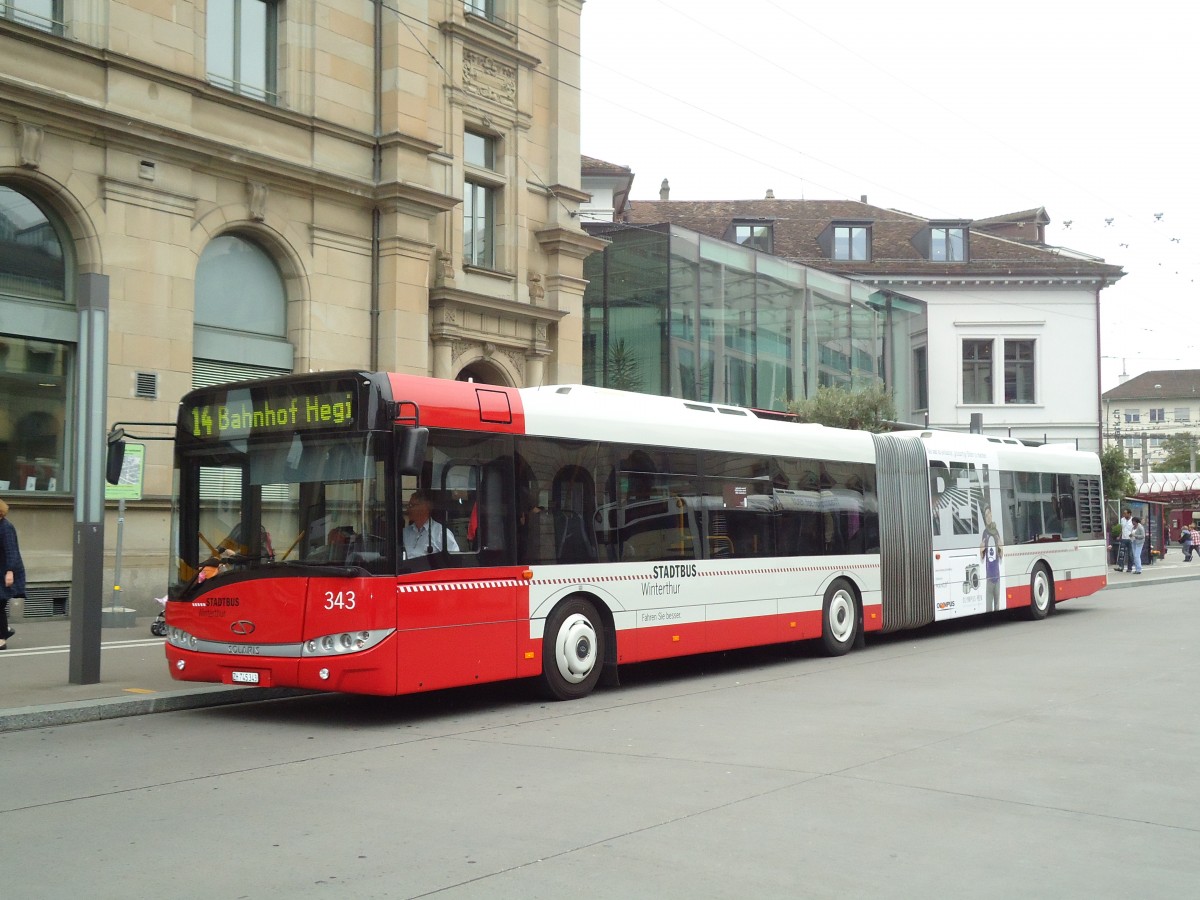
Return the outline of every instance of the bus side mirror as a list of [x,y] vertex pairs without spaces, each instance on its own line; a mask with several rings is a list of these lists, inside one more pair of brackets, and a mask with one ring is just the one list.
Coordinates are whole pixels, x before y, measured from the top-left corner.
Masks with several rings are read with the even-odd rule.
[[400,433],[400,441],[397,454],[397,462],[399,475],[420,475],[428,443],[429,434],[428,427],[405,427]]
[[106,466],[106,480],[109,484],[117,485],[121,475],[126,444],[123,439],[123,431],[118,429],[108,435]]

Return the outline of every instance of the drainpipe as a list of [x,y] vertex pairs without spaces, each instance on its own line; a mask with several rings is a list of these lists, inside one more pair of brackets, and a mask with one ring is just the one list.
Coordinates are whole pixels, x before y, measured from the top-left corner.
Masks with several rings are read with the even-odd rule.
[[1096,330],[1095,339],[1096,343],[1097,377],[1095,389],[1095,394],[1097,401],[1097,412],[1099,424],[1097,450],[1098,455],[1104,452],[1104,430],[1106,422],[1105,411],[1102,404],[1101,357],[1102,351],[1100,321],[1100,292],[1106,284],[1103,278],[1095,291]]
[[[369,333],[370,349],[369,370],[376,371],[379,366],[380,314],[381,274],[380,251],[381,212],[376,199],[372,209],[370,293]],[[373,80],[374,132],[372,178],[374,188],[379,189],[382,171],[381,129],[382,125],[382,40],[383,0],[375,0],[374,13]]]

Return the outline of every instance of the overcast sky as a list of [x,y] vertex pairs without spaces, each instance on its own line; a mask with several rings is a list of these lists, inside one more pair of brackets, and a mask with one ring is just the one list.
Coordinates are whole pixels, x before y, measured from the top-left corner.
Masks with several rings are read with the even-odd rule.
[[1131,376],[1153,369],[1200,368],[1200,179],[1196,88],[1200,80],[1196,6],[1185,2],[1074,0],[939,3],[869,0],[841,3],[776,0],[587,0],[582,17],[582,153],[633,169],[633,199],[657,199],[661,180],[669,178],[672,200],[757,199],[771,188],[777,198],[858,199],[928,217],[980,218],[1043,206],[1052,220],[1046,240],[1121,265],[1128,275],[1102,293],[1102,391],[1117,386],[1122,369]]

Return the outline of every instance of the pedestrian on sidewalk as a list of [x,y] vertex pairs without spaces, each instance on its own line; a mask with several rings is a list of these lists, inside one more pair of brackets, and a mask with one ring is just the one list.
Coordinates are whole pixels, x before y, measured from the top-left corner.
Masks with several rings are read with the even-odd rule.
[[1179,537],[1184,561],[1190,562],[1193,550],[1193,539],[1190,527],[1185,524],[1181,529]]
[[14,630],[9,627],[7,615],[8,601],[14,597],[23,597],[25,593],[25,570],[20,553],[16,529],[8,519],[9,505],[0,498],[0,570],[3,574],[0,584],[0,650],[7,649],[7,639],[14,635]]
[[[1118,563],[1123,558],[1127,573],[1133,571],[1131,536],[1133,528],[1133,522],[1131,510],[1127,508],[1123,510],[1120,521],[1121,531],[1120,545],[1123,552],[1118,555]],[[1118,571],[1122,567],[1118,565]]]
[[1140,517],[1133,517],[1132,521],[1133,527],[1131,533],[1131,538],[1134,568],[1132,571],[1136,574],[1142,574],[1142,552],[1146,537],[1146,531],[1144,527],[1141,523]]

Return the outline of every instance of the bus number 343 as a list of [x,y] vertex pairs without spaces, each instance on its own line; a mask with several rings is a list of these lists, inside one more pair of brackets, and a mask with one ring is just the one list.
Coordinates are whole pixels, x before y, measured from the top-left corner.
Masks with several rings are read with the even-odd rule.
[[351,610],[355,608],[356,604],[355,592],[351,591],[340,591],[335,593],[331,591],[327,591],[325,597],[324,608],[328,610],[338,609]]

